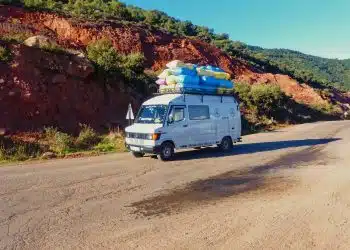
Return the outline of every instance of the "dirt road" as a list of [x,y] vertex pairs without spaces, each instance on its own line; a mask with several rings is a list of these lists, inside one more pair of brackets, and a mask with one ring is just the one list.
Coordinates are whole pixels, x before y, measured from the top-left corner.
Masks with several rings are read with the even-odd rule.
[[82,159],[62,160],[31,164],[0,167],[0,249],[62,249],[81,248],[98,249],[102,248],[117,249],[197,249],[210,248],[233,249],[336,249],[348,249],[350,242],[350,121],[306,124],[268,133],[257,134],[244,137],[244,143],[236,145],[232,153],[224,155],[213,149],[181,152],[175,161],[166,163],[150,158],[134,159],[128,154],[118,154]]

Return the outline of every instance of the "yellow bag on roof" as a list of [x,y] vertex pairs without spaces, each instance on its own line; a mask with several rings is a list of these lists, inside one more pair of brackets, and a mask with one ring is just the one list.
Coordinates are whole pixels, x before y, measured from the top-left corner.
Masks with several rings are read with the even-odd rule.
[[172,74],[170,69],[165,69],[162,73],[158,75],[158,78],[161,79],[166,79],[166,77],[171,75]]
[[228,80],[230,79],[230,75],[228,73],[224,72],[217,72],[201,68],[197,68],[198,75],[203,76],[210,76],[214,77],[218,79],[223,79]]
[[176,76],[172,75],[170,75],[166,77],[166,84],[169,85],[175,85],[177,84],[177,80],[178,80]]
[[213,76],[214,78],[214,74],[215,72],[201,68],[197,68],[198,75],[201,76]]
[[228,73],[224,72],[213,72],[213,75],[215,78],[228,80],[230,79],[230,75]]

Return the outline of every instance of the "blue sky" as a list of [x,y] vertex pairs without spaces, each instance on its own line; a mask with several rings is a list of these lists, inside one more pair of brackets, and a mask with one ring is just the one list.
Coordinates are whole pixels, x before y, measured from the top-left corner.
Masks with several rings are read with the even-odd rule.
[[155,9],[163,11],[172,16],[182,20],[190,20],[193,24],[203,25],[213,29],[219,33],[225,32],[229,34],[232,40],[238,40],[251,45],[255,45],[267,48],[286,48],[300,51],[309,54],[330,58],[350,58],[350,0],[219,0],[215,1],[205,0],[122,0],[125,4],[130,4],[141,7],[145,9]]

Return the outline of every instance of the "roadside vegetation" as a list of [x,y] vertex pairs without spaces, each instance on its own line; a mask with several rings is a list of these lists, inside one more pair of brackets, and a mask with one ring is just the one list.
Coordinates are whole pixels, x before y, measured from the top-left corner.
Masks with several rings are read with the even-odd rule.
[[277,126],[303,122],[309,122],[319,120],[337,119],[335,106],[330,103],[318,104],[320,105],[312,107],[296,102],[282,91],[279,86],[275,85],[274,86],[261,84],[257,85],[250,85],[246,83],[235,83],[235,91],[241,103],[241,108],[243,111],[243,120],[242,125],[244,134],[252,133],[276,127]]
[[25,41],[28,38],[32,36],[33,36],[33,34],[28,32],[14,31],[12,31],[12,32],[4,34],[0,36],[0,39],[4,41],[16,43],[21,43]]
[[5,47],[0,45],[0,61],[2,62],[6,62],[10,61],[11,57],[11,53],[10,50]]
[[38,139],[30,141],[15,137],[0,135],[0,162],[23,161],[31,159],[42,159],[72,157],[82,154],[91,155],[96,155],[104,153],[117,152],[125,152],[126,150],[124,146],[124,139],[123,134],[111,131],[109,134],[99,134],[90,127],[86,125],[82,125],[79,133],[76,137],[60,131],[56,128],[51,127],[45,128]]

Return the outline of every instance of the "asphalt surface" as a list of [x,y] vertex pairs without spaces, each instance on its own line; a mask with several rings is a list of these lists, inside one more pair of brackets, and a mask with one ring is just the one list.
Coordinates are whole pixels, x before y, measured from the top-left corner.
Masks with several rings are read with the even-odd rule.
[[350,121],[340,121],[299,125],[276,131],[243,137],[243,143],[236,144],[231,153],[223,154],[214,149],[195,150],[179,152],[174,161],[165,163],[150,157],[134,160],[130,154],[116,154],[80,159],[58,160],[27,164],[0,166],[0,249],[213,249],[349,249],[350,240]]

